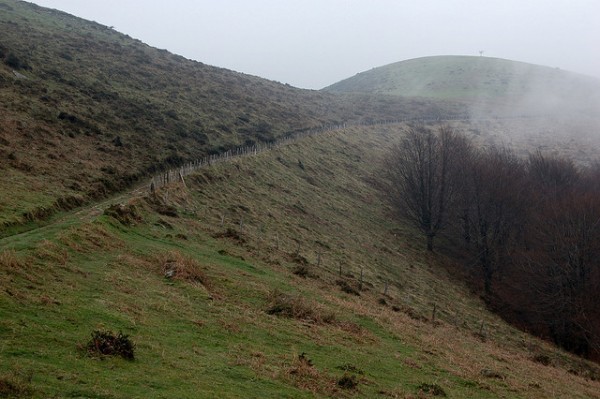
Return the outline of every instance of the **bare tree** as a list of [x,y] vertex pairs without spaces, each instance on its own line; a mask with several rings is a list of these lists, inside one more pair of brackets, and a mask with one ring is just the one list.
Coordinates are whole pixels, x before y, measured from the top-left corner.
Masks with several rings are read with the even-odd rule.
[[572,189],[560,198],[546,203],[543,208],[537,211],[537,219],[534,225],[534,250],[527,253],[524,259],[534,275],[530,282],[536,289],[535,302],[538,310],[544,317],[550,335],[557,344],[582,355],[600,354],[600,331],[594,325],[600,318],[599,308],[597,300],[589,300],[597,297],[600,279],[600,196]]
[[600,162],[584,169],[570,160],[537,152],[524,161],[506,148],[473,149],[464,137],[456,134],[447,126],[432,130],[420,125],[409,129],[401,141],[395,145],[385,159],[387,184],[385,192],[394,208],[425,235],[428,249],[432,251],[434,238],[446,227],[445,236],[455,244],[447,251],[461,260],[469,271],[475,271],[478,283],[482,283],[486,300],[506,317],[569,350],[596,360],[600,358],[600,303],[597,299],[600,285]]
[[569,192],[580,180],[580,172],[572,160],[549,155],[545,154],[538,150],[534,153],[529,155],[527,163],[527,172],[532,184],[546,197],[550,196],[555,198],[562,193]]
[[389,183],[386,189],[386,193],[392,205],[401,215],[407,219],[426,236],[428,250],[433,251],[434,238],[447,223],[448,211],[455,197],[458,163],[464,159],[470,148],[466,139],[456,133],[448,126],[442,126],[435,132],[422,125],[408,128],[405,138],[393,147],[385,159],[385,174]]
[[523,164],[513,153],[506,149],[491,148],[486,150],[481,150],[477,153],[467,171],[460,202],[464,209],[464,223],[469,235],[467,245],[474,255],[475,264],[479,264],[483,277],[485,295],[491,294],[493,280],[499,266],[506,261],[519,236],[523,231],[527,216],[528,193]]

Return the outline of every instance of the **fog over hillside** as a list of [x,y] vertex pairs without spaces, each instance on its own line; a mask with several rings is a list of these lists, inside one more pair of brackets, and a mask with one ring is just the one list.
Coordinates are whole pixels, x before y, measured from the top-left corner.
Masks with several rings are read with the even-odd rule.
[[497,58],[468,56],[436,56],[407,60],[372,69],[358,74],[327,87],[323,91],[342,93],[368,93],[410,97],[415,96],[430,98],[465,101],[470,104],[471,115],[478,118],[488,115],[562,115],[566,117],[581,115],[593,116],[600,114],[600,80],[595,78],[553,68]]

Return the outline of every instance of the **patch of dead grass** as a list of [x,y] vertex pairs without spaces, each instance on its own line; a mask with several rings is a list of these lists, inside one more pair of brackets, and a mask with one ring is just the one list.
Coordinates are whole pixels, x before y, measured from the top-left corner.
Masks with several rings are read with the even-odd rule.
[[101,250],[107,250],[120,249],[124,247],[123,241],[110,232],[106,227],[101,224],[92,222],[83,224],[83,225],[71,228],[59,235],[58,240],[60,243],[79,253],[89,253]]
[[17,255],[16,251],[12,250],[5,250],[0,253],[0,267],[4,270],[16,270],[21,269],[24,263]]
[[35,247],[35,254],[37,258],[43,261],[47,261],[55,263],[63,266],[67,264],[69,257],[68,251],[54,242],[47,240],[43,240]]
[[181,252],[174,250],[158,255],[156,262],[160,267],[160,272],[164,277],[168,279],[184,281],[201,284],[207,289],[211,288],[211,283],[202,266],[198,261],[190,256],[182,254]]
[[334,314],[325,310],[318,304],[310,302],[298,295],[291,295],[283,293],[277,290],[273,290],[268,295],[267,299],[269,303],[267,311],[268,314],[280,316],[310,322],[321,325],[326,324],[333,324],[337,321]]
[[338,396],[341,392],[336,379],[315,367],[305,354],[298,355],[294,354],[282,367],[278,377],[287,383],[303,390],[308,391],[314,394],[324,395],[329,397]]

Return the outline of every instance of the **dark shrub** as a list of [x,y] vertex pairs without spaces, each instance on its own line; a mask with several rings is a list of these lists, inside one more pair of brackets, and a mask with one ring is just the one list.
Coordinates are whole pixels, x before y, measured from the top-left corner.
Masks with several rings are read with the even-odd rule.
[[76,123],[78,122],[78,118],[75,116],[63,111],[61,111],[58,116],[58,119],[67,121],[72,123]]
[[312,278],[317,278],[317,276],[313,273],[312,273],[311,269],[308,265],[300,264],[302,265],[297,265],[292,269],[292,273],[300,277],[305,278],[309,277]]
[[223,232],[217,233],[213,235],[216,238],[229,238],[239,242],[240,243],[245,243],[246,241],[242,234],[238,231],[237,230],[230,227],[229,227]]
[[11,53],[9,53],[6,57],[4,61],[6,65],[14,69],[28,69],[29,67],[27,63],[18,58],[15,54]]
[[338,380],[337,385],[340,387],[344,389],[354,389],[357,387],[358,383],[357,379],[355,375],[345,374]]
[[349,284],[346,280],[341,280],[341,279],[336,281],[336,283],[340,288],[343,292],[354,295],[359,296],[360,296],[360,292]]
[[134,360],[134,344],[130,339],[128,335],[124,335],[121,331],[117,334],[109,331],[105,331],[95,330],[92,334],[92,338],[88,343],[86,347],[87,352],[89,355],[104,356],[119,356],[128,360]]
[[545,366],[547,366],[551,364],[551,360],[549,356],[545,354],[538,354],[534,356],[532,360]]
[[437,384],[431,384],[423,383],[418,386],[419,391],[435,396],[446,397],[447,395],[443,389]]

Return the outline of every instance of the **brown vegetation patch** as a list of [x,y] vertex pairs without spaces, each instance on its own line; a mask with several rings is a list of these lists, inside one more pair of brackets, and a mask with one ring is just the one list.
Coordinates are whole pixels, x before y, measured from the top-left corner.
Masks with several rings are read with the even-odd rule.
[[428,322],[429,320],[427,317],[421,314],[416,310],[415,309],[405,305],[401,304],[395,304],[391,307],[394,312],[401,312],[405,314],[413,320],[423,322]]
[[168,204],[165,198],[155,193],[152,195],[145,198],[147,202],[153,210],[162,215],[170,217],[179,217],[177,209],[174,205]]
[[107,228],[101,224],[92,222],[76,227],[74,227],[59,235],[58,241],[75,251],[82,253],[87,253],[103,249],[120,248],[123,246],[123,242],[113,234],[107,230]]
[[158,258],[158,262],[161,266],[160,270],[162,275],[166,278],[172,280],[178,280],[199,283],[208,288],[210,287],[210,281],[199,262],[195,259],[178,251],[171,251],[165,254],[161,254]]
[[36,246],[35,255],[41,260],[46,261],[50,261],[60,265],[66,265],[69,255],[66,249],[61,247],[57,244],[51,241],[47,240],[43,240]]
[[126,226],[130,226],[142,221],[142,218],[140,213],[135,204],[114,204],[110,206],[104,210],[104,214],[113,218],[122,224]]
[[419,393],[422,393],[438,397],[447,397],[447,395],[443,388],[437,384],[422,383],[417,387],[419,391]]
[[359,324],[346,320],[339,320],[336,324],[340,329],[344,331],[352,334],[358,337],[367,338],[373,339],[372,334],[367,330],[362,328]]
[[275,290],[270,292],[268,297],[269,305],[267,311],[268,314],[291,318],[299,320],[312,322],[316,324],[334,324],[336,320],[334,313],[324,311],[321,307],[314,303],[309,302],[300,296],[285,294],[279,291]]
[[353,295],[358,296],[360,296],[360,293],[358,289],[352,285],[352,283],[346,280],[345,280],[340,279],[336,281],[336,283],[340,288],[343,292]]
[[547,366],[551,365],[551,357],[545,354],[537,354],[532,357],[532,359],[533,361],[541,364],[545,366]]
[[299,265],[302,265],[307,266],[309,263],[308,259],[296,252],[289,256],[290,261],[291,261]]
[[321,371],[313,365],[313,362],[303,353],[294,357],[291,363],[285,366],[280,374],[281,378],[292,385],[315,394],[324,395],[330,397],[335,396],[340,393],[337,381],[326,373]]
[[14,250],[5,250],[0,253],[0,267],[4,270],[16,270],[20,269],[23,265],[23,261],[19,258]]
[[247,241],[246,240],[240,232],[235,229],[229,227],[223,232],[216,233],[212,236],[215,238],[226,238],[231,239],[241,244],[245,243]]
[[503,374],[491,369],[482,369],[481,372],[480,372],[483,377],[497,379],[503,379],[505,378]]
[[318,278],[318,275],[314,273],[313,268],[312,269],[309,265],[303,264],[293,266],[292,273],[300,277],[305,278]]
[[32,394],[32,390],[29,385],[30,381],[26,381],[23,379],[15,375],[2,375],[0,378],[0,398],[17,398],[30,397]]

